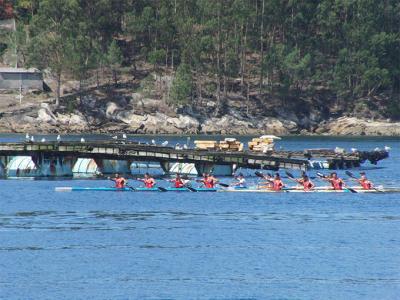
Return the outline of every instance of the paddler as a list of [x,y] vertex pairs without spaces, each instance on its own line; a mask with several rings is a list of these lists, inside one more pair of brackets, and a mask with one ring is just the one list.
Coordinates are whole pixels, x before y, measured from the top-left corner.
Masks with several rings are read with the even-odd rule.
[[343,190],[343,187],[346,186],[345,182],[340,178],[338,176],[336,172],[332,172],[329,177],[325,178],[332,186],[333,190]]
[[147,173],[145,174],[143,179],[141,178],[137,178],[138,181],[142,181],[144,184],[146,189],[147,188],[153,188],[155,186],[156,182],[154,178],[149,175],[151,174]]
[[281,191],[285,185],[284,185],[283,181],[282,181],[279,173],[276,173],[274,179],[272,181],[272,189],[275,191]]
[[304,191],[308,191],[312,190],[315,186],[313,182],[311,181],[306,173],[303,173],[301,178],[297,179],[294,180],[301,185],[303,187]]
[[373,183],[370,181],[368,179],[365,172],[360,172],[360,176],[362,176],[358,179],[356,179],[362,187],[365,190],[369,190],[373,189]]
[[261,181],[261,185],[260,183],[259,188],[268,189],[272,189],[273,187],[273,176],[269,173],[265,174],[261,174],[263,175],[259,177],[261,177],[266,181],[262,182]]
[[203,173],[203,178],[198,182],[202,182],[205,188],[215,188],[215,186],[218,181],[215,177],[207,173]]
[[115,182],[115,188],[124,188],[127,184],[127,180],[121,176],[117,173],[114,178],[110,178],[109,176],[109,179]]
[[245,179],[243,174],[241,173],[237,176],[235,176],[235,179],[238,181],[233,183],[230,185],[236,187],[241,188],[246,188],[246,179]]
[[176,174],[176,177],[174,179],[170,180],[169,181],[173,183],[175,188],[183,188],[185,186],[184,183],[183,179],[181,178],[180,174]]

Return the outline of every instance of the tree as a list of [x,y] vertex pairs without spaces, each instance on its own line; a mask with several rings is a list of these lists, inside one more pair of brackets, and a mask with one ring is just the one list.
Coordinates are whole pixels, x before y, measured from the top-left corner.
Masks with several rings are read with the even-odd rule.
[[61,84],[62,76],[66,69],[69,60],[68,55],[73,48],[71,42],[73,38],[70,33],[72,28],[76,25],[74,20],[75,16],[74,12],[78,10],[77,2],[73,0],[42,0],[40,3],[40,9],[37,14],[33,18],[30,29],[32,38],[30,40],[27,60],[27,64],[43,70],[47,69],[55,77],[57,86],[56,89],[56,106],[59,105],[61,90]]
[[170,94],[170,98],[173,102],[173,103],[177,105],[181,105],[188,104],[189,100],[192,95],[192,91],[193,87],[191,72],[189,65],[183,63],[179,65],[179,66],[176,72],[175,77],[173,81],[171,90]]
[[107,57],[107,61],[112,71],[114,83],[116,86],[118,83],[117,72],[119,67],[121,67],[123,60],[122,52],[117,43],[116,40],[113,40],[110,45],[108,49]]

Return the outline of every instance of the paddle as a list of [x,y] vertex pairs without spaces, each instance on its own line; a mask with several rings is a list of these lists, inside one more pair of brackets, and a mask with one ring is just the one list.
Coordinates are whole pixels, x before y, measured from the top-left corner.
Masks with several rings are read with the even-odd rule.
[[[352,172],[348,171],[344,172],[351,178],[357,181],[358,183],[358,178],[355,176],[354,175]],[[379,192],[383,192],[382,191],[374,187],[372,187],[370,188]]]
[[168,190],[166,188],[162,187],[158,187],[158,189],[162,192],[167,192]]
[[[358,193],[357,191],[353,189],[346,186],[343,187],[343,188],[348,190],[352,193]],[[318,174],[316,175],[322,178],[327,179],[328,177],[323,174],[319,172],[315,173]]]
[[[268,179],[264,177],[266,176],[262,173],[258,171],[257,172],[256,170],[255,175],[265,180],[272,181],[270,182],[274,181],[272,179]],[[272,174],[268,173],[267,174],[268,176],[272,178],[273,177]]]

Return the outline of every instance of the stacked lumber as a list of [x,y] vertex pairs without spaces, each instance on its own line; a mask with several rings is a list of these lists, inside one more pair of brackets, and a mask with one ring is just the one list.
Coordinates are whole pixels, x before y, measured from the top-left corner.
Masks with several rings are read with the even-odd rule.
[[220,141],[219,145],[219,149],[223,151],[243,151],[243,143],[240,142],[233,138],[227,138],[223,141]]
[[216,141],[208,140],[210,141],[204,140],[195,140],[194,142],[195,146],[195,149],[202,150],[216,150],[220,147],[218,147],[218,142]]
[[225,140],[221,141],[213,141],[209,140],[209,141],[198,140],[194,141],[195,145],[195,149],[202,150],[211,150],[232,151],[243,151],[243,143],[240,142],[233,138],[226,138]]
[[255,152],[262,152],[264,153],[268,151],[273,151],[274,149],[274,140],[278,138],[279,137],[271,136],[263,136],[259,138],[254,138],[249,142],[248,143],[249,150]]

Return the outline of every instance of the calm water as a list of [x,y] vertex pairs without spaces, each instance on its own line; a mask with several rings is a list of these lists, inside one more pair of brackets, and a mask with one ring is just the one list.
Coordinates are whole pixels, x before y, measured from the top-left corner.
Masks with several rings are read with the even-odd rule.
[[[53,193],[55,186],[108,186],[110,182],[98,180],[51,181],[1,180],[0,188],[0,298],[7,299],[235,299],[400,299],[400,194],[255,194],[211,193],[207,194],[185,193]],[[391,158],[377,165],[384,168],[370,170],[368,175],[378,183],[400,186],[400,139],[355,139],[287,138],[279,144],[286,149],[341,146],[348,148],[370,149],[387,145],[392,147]],[[9,136],[2,139],[14,139]]]

